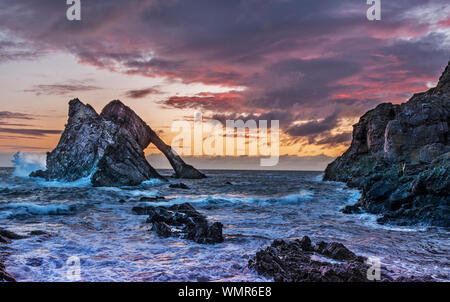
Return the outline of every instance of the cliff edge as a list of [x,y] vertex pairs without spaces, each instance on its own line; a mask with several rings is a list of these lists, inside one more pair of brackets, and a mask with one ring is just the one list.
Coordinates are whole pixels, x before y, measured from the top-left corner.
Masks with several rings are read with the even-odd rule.
[[383,103],[363,115],[354,127],[351,145],[347,151],[328,166],[325,171],[324,180],[341,181],[362,190],[362,197],[356,206],[344,211],[350,212],[360,207],[369,212],[382,215],[378,220],[381,223],[390,223],[402,225],[421,224],[450,227],[450,145],[449,121],[450,107],[450,61],[436,87],[422,93],[415,94],[408,102],[398,105]]

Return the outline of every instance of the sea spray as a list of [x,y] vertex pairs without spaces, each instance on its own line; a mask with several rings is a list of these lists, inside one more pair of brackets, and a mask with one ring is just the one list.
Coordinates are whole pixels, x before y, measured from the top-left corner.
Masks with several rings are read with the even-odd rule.
[[30,173],[37,170],[46,168],[46,155],[43,153],[30,153],[18,152],[14,154],[14,158],[12,161],[15,167],[14,176],[23,177],[28,177]]

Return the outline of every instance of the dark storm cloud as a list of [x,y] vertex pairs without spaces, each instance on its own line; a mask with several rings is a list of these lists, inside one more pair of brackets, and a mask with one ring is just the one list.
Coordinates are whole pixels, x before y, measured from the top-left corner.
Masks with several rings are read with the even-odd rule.
[[84,84],[83,82],[75,82],[76,83],[70,84],[63,83],[47,84],[36,85],[29,89],[23,91],[33,93],[37,95],[66,95],[70,93],[84,91],[89,91],[101,89],[101,88],[96,86]]
[[126,92],[126,96],[134,99],[143,98],[149,95],[156,94],[162,94],[162,93],[157,86],[143,89],[134,90],[130,90]]
[[334,146],[345,143],[350,143],[352,137],[352,133],[350,132],[347,132],[343,133],[335,135],[331,135],[319,140],[317,140],[316,139],[315,144],[320,145],[327,145]]
[[309,122],[291,127],[287,131],[290,135],[295,136],[313,136],[323,132],[328,131],[332,129],[337,126],[338,122],[337,118],[339,114],[335,113],[327,117],[321,121],[315,121]]
[[15,119],[30,120],[35,118],[31,115],[23,113],[6,111],[0,111],[0,120],[9,119]]
[[25,135],[38,136],[42,136],[55,134],[59,134],[63,131],[59,130],[37,129],[27,129],[23,128],[19,129],[11,128],[5,128],[1,127],[0,129],[0,133],[18,134]]
[[[153,77],[162,76],[188,83],[216,84],[229,87],[245,86],[247,90],[221,94],[206,93],[193,96],[174,96],[160,102],[163,106],[174,108],[194,108],[222,115],[247,116],[251,114],[258,118],[265,115],[279,119],[283,129],[293,136],[306,137],[318,143],[330,144],[343,142],[344,135],[332,138],[328,132],[336,126],[341,118],[358,116],[379,102],[404,100],[413,92],[424,90],[425,82],[435,80],[449,59],[449,45],[441,42],[445,39],[443,33],[431,32],[434,21],[442,28],[449,28],[443,20],[449,17],[437,15],[448,5],[447,0],[424,1],[420,0],[382,1],[382,22],[370,22],[366,20],[367,3],[360,0],[306,0],[302,1],[276,0],[269,1],[209,0],[188,1],[136,0],[110,0],[82,1],[82,22],[68,22],[65,18],[65,1],[43,0],[1,0],[0,5],[0,27],[27,44],[12,47],[17,53],[5,51],[12,46],[0,43],[0,62],[34,56],[56,49],[72,53],[83,63],[110,70]],[[142,97],[152,92],[145,89],[128,92],[128,97]],[[416,12],[434,11],[429,18]],[[321,141],[316,139],[320,133],[329,135]],[[299,124],[293,122],[311,120],[312,116],[316,121]],[[20,55],[18,50],[23,49],[24,53]]]

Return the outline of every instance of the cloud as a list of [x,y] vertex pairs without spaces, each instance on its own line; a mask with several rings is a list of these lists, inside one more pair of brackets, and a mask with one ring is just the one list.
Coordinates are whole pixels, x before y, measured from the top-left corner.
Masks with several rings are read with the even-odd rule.
[[15,119],[30,120],[34,119],[34,117],[28,114],[16,112],[2,111],[0,111],[0,120],[7,119]]
[[332,129],[336,127],[338,123],[338,117],[337,113],[334,113],[320,121],[313,121],[298,125],[292,127],[287,130],[287,133],[294,137],[299,136],[313,136]]
[[134,99],[143,98],[149,95],[156,94],[162,94],[162,92],[157,85],[153,87],[143,89],[131,90],[130,90],[126,92],[126,96]]
[[352,133],[350,132],[346,132],[339,134],[335,135],[331,135],[322,139],[315,141],[315,144],[321,145],[325,145],[334,146],[345,143],[348,144],[351,142],[352,137]]
[[36,85],[29,89],[23,91],[30,92],[36,95],[65,95],[76,92],[97,90],[101,89],[100,87],[86,84],[81,81],[74,81],[71,83],[66,83],[44,84]]
[[[414,92],[426,90],[426,83],[435,81],[448,61],[450,51],[448,19],[448,0],[423,1],[419,0],[383,1],[382,22],[368,22],[365,17],[367,7],[365,1],[344,0],[264,1],[242,1],[202,0],[194,1],[122,0],[100,0],[83,2],[83,22],[68,22],[65,18],[66,5],[52,0],[16,0],[0,2],[0,27],[10,33],[7,39],[0,39],[0,61],[17,60],[57,50],[72,53],[81,63],[116,72],[151,77],[165,77],[170,81],[221,85],[231,91],[223,93],[211,93],[208,89],[196,95],[171,96],[159,103],[166,108],[207,110],[210,117],[253,117],[257,119],[279,119],[283,130],[294,138],[302,137],[319,146],[327,145],[348,144],[344,134],[332,136],[340,120],[355,118],[382,101],[403,102]],[[38,85],[28,91],[38,94],[61,94],[99,88],[85,83],[74,85],[57,83],[53,85]],[[128,91],[126,95],[131,98],[141,98],[156,92],[149,88]],[[246,87],[242,91],[235,87]]]
[[16,134],[27,135],[36,136],[41,137],[39,136],[54,135],[59,134],[63,131],[61,130],[52,130],[44,129],[24,128],[18,129],[12,128],[8,128],[0,127],[0,133],[5,133]]

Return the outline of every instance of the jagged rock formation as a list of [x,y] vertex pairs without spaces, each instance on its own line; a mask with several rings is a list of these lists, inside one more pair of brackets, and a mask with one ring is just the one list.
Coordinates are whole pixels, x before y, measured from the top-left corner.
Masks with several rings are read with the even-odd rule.
[[164,143],[157,134],[128,107],[123,105],[121,102],[116,100],[111,102],[102,110],[101,115],[104,119],[111,121],[123,128],[127,129],[141,146],[143,150],[152,142],[168,159],[175,172],[175,176],[181,178],[197,179],[198,178],[205,178],[206,176],[190,165],[186,164],[178,154],[168,145]]
[[[162,142],[149,126],[130,109],[119,101],[114,101],[108,104],[100,115],[89,105],[81,103],[77,98],[69,102],[69,118],[64,131],[56,148],[51,152],[47,154],[47,171],[37,170],[29,176],[36,177],[42,177],[48,180],[73,181],[88,176],[94,186],[113,186],[138,185],[143,181],[155,178],[166,180],[147,162],[143,151],[151,141],[158,139]],[[179,156],[169,153],[169,161],[173,161],[190,173],[184,173],[182,168],[179,176],[184,177],[204,175],[191,166],[185,164]]]
[[[419,223],[450,227],[450,134],[449,130],[450,106],[450,61],[436,87],[426,92],[416,94],[407,102],[400,105],[394,105],[389,103],[381,104],[361,117],[360,121],[354,126],[352,143],[347,151],[328,166],[325,172],[324,180],[342,181],[353,187],[362,188],[362,197],[357,205],[370,212],[385,215],[378,221],[382,223],[388,222],[402,225]],[[348,212],[357,212],[356,208],[344,210]]]
[[178,237],[191,240],[198,243],[205,244],[218,243],[223,242],[222,230],[223,226],[220,222],[208,223],[207,219],[200,213],[193,208],[189,203],[184,203],[182,204],[178,204],[167,207],[160,206],[158,207],[149,206],[145,207],[133,207],[133,213],[140,215],[149,215],[147,222],[152,224],[152,230],[162,237]]
[[[328,243],[322,241],[313,246],[309,237],[304,236],[301,240],[297,239],[293,241],[275,240],[270,246],[263,250],[258,251],[255,256],[249,260],[248,267],[256,270],[256,272],[264,276],[274,278],[274,282],[369,282],[368,274],[374,276],[370,266],[364,257],[356,255],[341,243],[333,242]],[[381,266],[380,278],[382,282],[403,281],[432,281],[431,277],[420,278],[410,277],[401,277],[394,280],[385,269]]]

